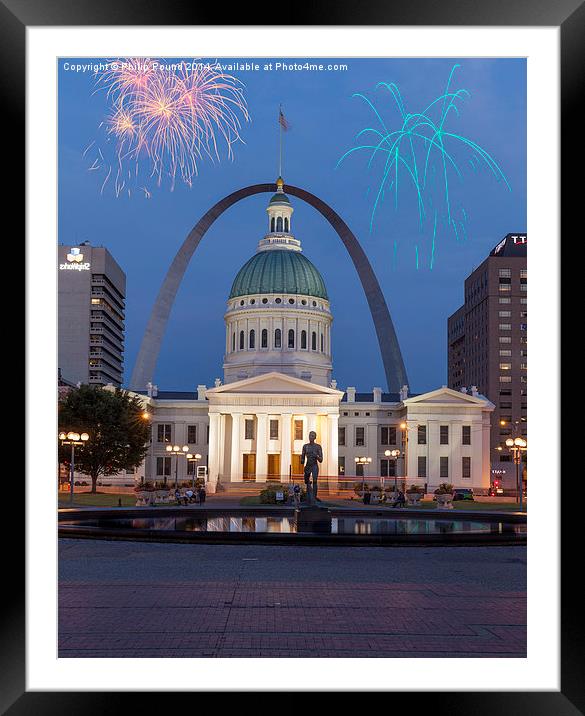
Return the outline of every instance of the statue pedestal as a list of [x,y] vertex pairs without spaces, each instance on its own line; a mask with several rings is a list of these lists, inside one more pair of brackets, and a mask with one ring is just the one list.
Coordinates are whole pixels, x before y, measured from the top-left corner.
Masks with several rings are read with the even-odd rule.
[[299,507],[295,511],[295,519],[297,528],[297,532],[310,532],[324,534],[330,534],[332,521],[330,509],[313,505]]

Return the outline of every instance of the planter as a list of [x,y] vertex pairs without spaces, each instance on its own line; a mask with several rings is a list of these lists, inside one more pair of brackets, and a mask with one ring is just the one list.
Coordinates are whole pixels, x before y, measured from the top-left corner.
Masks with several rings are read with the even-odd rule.
[[453,498],[453,494],[436,494],[437,503],[437,507],[441,509],[453,509],[453,503],[452,505]]
[[407,492],[406,495],[408,505],[415,506],[419,506],[422,497],[422,493],[414,492]]
[[148,501],[150,493],[151,492],[144,490],[134,492],[136,493],[136,506],[144,506],[148,504]]

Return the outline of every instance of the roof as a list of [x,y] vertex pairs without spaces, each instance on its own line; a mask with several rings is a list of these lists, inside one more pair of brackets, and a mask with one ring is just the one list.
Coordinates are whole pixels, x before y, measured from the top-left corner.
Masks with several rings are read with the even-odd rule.
[[489,254],[492,257],[501,257],[505,258],[512,257],[527,257],[527,235],[524,231],[523,233],[510,233],[505,236]]
[[268,251],[260,251],[245,263],[236,276],[230,292],[229,299],[240,296],[265,293],[270,294],[276,293],[305,295],[328,299],[327,291],[322,276],[310,260],[300,252],[283,249],[275,249]]
[[[151,397],[155,400],[198,400],[197,392],[189,391],[158,391],[157,394]],[[147,390],[134,390],[135,393],[142,395],[148,395]]]
[[[402,402],[399,393],[382,393],[382,397],[381,399],[383,403],[398,403]],[[367,402],[374,403],[374,397],[373,393],[360,393],[356,392],[355,397],[355,403],[362,403]],[[347,403],[347,393],[345,393],[341,402]],[[419,394],[408,393],[408,397],[414,397]]]
[[281,192],[276,192],[271,198],[269,202],[269,205],[277,203],[281,203],[290,204],[290,201],[287,195]]

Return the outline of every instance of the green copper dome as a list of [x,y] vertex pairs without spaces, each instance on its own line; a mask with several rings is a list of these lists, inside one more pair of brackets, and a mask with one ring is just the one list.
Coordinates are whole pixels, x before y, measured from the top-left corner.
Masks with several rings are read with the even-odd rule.
[[312,263],[299,251],[273,249],[258,252],[244,264],[238,273],[233,283],[229,298],[247,295],[264,293],[269,294],[279,293],[288,294],[299,294],[317,297],[328,300],[325,284],[321,275]]
[[269,202],[269,204],[282,203],[290,204],[290,200],[286,194],[280,192],[276,192],[272,197]]

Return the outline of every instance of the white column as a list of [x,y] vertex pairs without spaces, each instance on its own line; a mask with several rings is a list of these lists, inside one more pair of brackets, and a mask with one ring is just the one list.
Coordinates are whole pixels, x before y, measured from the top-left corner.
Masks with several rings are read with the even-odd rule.
[[330,487],[337,484],[338,468],[338,426],[339,416],[336,414],[331,414],[327,416],[327,423],[329,438],[329,453],[327,457],[327,470],[329,477],[329,483]]
[[267,466],[267,431],[268,415],[264,413],[256,414],[256,482],[266,482]]
[[280,442],[281,446],[280,467],[280,473],[288,479],[289,473],[289,467],[291,464],[291,438],[292,414],[287,413],[281,415],[281,429]]
[[242,413],[232,413],[231,455],[230,478],[230,482],[242,481],[242,458],[240,448],[240,442],[242,419]]
[[226,414],[220,414],[218,430],[218,460],[217,458],[218,472],[219,476],[223,479],[226,473],[225,462],[225,432]]
[[209,413],[209,427],[210,425],[209,436],[208,473],[209,482],[216,483],[218,478],[219,470],[219,451],[218,447],[219,441],[219,421],[220,417],[219,413]]

